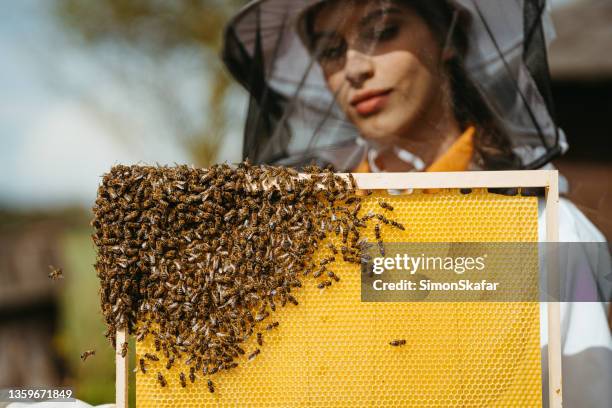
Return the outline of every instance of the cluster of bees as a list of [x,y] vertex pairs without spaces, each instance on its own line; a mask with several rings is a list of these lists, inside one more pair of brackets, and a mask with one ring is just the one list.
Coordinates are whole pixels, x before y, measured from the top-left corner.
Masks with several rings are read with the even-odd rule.
[[[115,334],[120,328],[136,336],[137,342],[153,335],[156,354],[146,354],[138,363],[137,369],[147,374],[147,360],[156,361],[161,357],[169,370],[176,361],[182,361],[188,374],[180,373],[179,379],[182,386],[220,371],[235,368],[242,357],[252,360],[263,351],[259,348],[251,351],[243,350],[243,344],[254,335],[260,347],[264,344],[264,333],[277,327],[270,317],[279,307],[298,304],[296,291],[308,281],[323,289],[341,280],[330,268],[339,259],[359,264],[367,259],[366,248],[370,245],[360,234],[370,220],[378,221],[374,227],[380,244],[380,223],[403,229],[402,225],[379,214],[359,215],[363,191],[358,191],[353,176],[343,177],[314,166],[307,167],[302,175],[285,167],[255,166],[245,162],[235,166],[223,164],[204,169],[186,167],[115,166],[103,178],[94,208],[93,239],[97,247],[96,271],[101,283],[101,306],[108,330],[106,334],[115,348]],[[325,238],[336,233],[343,245],[328,244],[330,256],[315,263],[314,254]],[[163,374],[156,374],[160,386],[168,384]],[[381,210],[392,211],[391,205],[380,201]],[[214,385],[208,377],[208,389],[214,393]],[[127,354],[127,343],[121,346],[123,355]]]

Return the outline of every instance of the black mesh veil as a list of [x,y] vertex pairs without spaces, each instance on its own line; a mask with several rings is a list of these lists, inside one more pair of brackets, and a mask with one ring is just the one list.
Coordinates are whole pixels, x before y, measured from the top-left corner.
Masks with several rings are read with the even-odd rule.
[[[295,166],[314,162],[320,165],[331,165],[338,171],[351,170],[378,147],[365,139],[337,105],[334,96],[326,86],[316,55],[305,45],[298,28],[304,11],[320,4],[322,0],[258,0],[248,4],[226,26],[222,58],[230,72],[250,93],[249,107],[244,133],[243,157],[255,163],[271,163]],[[464,61],[465,71],[504,132],[521,168],[540,168],[567,149],[564,134],[555,124],[547,59],[547,45],[554,36],[545,0],[448,0],[448,7],[461,13],[468,44]]]

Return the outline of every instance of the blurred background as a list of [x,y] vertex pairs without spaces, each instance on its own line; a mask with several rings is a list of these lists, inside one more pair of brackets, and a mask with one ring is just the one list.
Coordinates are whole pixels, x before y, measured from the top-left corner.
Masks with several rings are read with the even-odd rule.
[[[116,0],[94,1],[70,0],[3,1],[0,13],[0,389],[19,386],[72,386],[78,398],[96,404],[114,401],[114,355],[103,335],[105,330],[98,304],[98,284],[93,265],[95,257],[89,222],[100,176],[116,163],[168,164],[185,163],[201,166],[224,161],[235,162],[241,160],[242,124],[246,108],[246,96],[224,71],[218,56],[223,24],[245,2],[237,0]],[[612,148],[612,4],[612,0],[556,0],[552,2],[557,38],[549,54],[557,116],[569,139],[570,151],[554,163],[570,183],[570,197],[610,240],[612,236]],[[63,268],[65,279],[53,282],[47,277],[50,265]],[[96,349],[96,356],[82,364],[79,357],[85,349]]]

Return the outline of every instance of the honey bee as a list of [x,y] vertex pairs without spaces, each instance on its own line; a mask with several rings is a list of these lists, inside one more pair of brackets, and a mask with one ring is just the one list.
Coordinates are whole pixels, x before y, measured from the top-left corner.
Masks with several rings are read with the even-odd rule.
[[357,184],[355,179],[352,173],[349,173],[348,177],[349,177],[350,184],[350,188],[349,193],[353,194],[356,192],[357,188]]
[[269,324],[268,324],[265,329],[268,330],[268,331],[273,329],[279,326],[279,322],[273,322]]
[[391,223],[391,221],[387,218],[381,214],[376,214],[375,217],[376,218],[381,222],[386,225],[392,224]]
[[186,377],[184,373],[182,372],[180,372],[179,377],[180,383],[182,388],[185,388],[187,384],[186,381]]
[[258,342],[259,346],[262,346],[263,344],[263,334],[260,332],[258,332],[257,335],[257,344]]
[[406,344],[406,340],[404,339],[398,339],[391,341],[389,344],[396,347],[398,346],[402,346]]
[[296,306],[299,304],[297,300],[291,295],[289,295],[291,294],[287,295],[287,299],[288,301]]
[[385,252],[384,245],[381,238],[380,225],[381,224],[376,224],[374,229],[377,242],[380,254],[383,256],[385,256]]
[[53,280],[62,279],[64,278],[63,272],[61,268],[57,268],[51,265],[48,266],[51,271],[48,275],[49,278]]
[[152,361],[159,361],[159,359],[156,355],[148,353],[145,353],[144,357]]
[[222,365],[222,368],[225,370],[229,370],[234,368],[238,366],[238,363],[234,362],[230,363],[226,363]]
[[215,391],[214,382],[213,384],[212,380],[208,379],[207,383],[208,389],[210,393],[214,393]]
[[190,370],[189,378],[191,383],[194,383],[196,379],[195,373],[196,369],[195,367],[191,367]]
[[80,357],[83,362],[87,360],[89,357],[94,356],[96,352],[92,349],[93,350],[87,350],[82,353]]
[[166,369],[169,370],[172,366],[174,362],[175,358],[172,356],[170,356],[167,361],[166,365]]
[[320,261],[320,266],[323,266],[327,264],[335,261],[335,257],[332,256],[330,257],[325,258]]
[[388,203],[382,200],[379,200],[378,203],[380,207],[389,211],[393,211],[394,209],[395,208]]
[[167,383],[164,377],[161,373],[158,372],[157,375],[157,380],[161,387],[166,387]]
[[122,345],[121,350],[121,357],[124,358],[125,358],[128,352],[128,342],[124,342]]
[[331,286],[332,283],[330,281],[326,280],[321,282],[317,285],[318,290],[319,289],[324,289],[326,287]]
[[392,226],[399,229],[403,231],[405,230],[405,227],[400,223],[396,221],[392,220],[390,222]]
[[375,233],[375,237],[377,240],[381,240],[380,224],[376,224],[374,228]]
[[269,312],[265,311],[265,312],[257,314],[255,317],[255,321],[258,322],[263,320],[269,316]]
[[321,266],[317,271],[313,273],[313,277],[316,278],[320,277],[326,269],[326,267],[325,266]]
[[249,361],[254,359],[256,356],[260,354],[260,349],[255,349],[253,352],[248,355],[248,359]]
[[340,278],[331,270],[327,272],[328,277],[338,282],[340,281]]
[[329,242],[327,246],[328,246],[328,248],[332,251],[335,256],[338,252],[336,248],[333,243]]
[[137,218],[139,214],[139,212],[137,211],[133,211],[129,213],[124,217],[123,221],[128,222],[126,221],[131,221]]

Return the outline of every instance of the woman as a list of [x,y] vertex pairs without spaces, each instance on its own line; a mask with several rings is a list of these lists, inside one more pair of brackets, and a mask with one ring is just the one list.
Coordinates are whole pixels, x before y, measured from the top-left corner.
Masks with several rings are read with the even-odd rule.
[[[537,1],[512,2],[448,1],[268,1],[257,1],[246,7],[228,26],[224,55],[229,70],[252,94],[250,114],[245,131],[245,156],[256,162],[269,162],[298,166],[312,161],[331,165],[341,171],[436,171],[487,170],[541,167],[566,148],[564,137],[552,119],[548,89],[545,46],[551,35],[541,8],[530,9]],[[612,342],[603,305],[596,303],[562,303],[564,406],[609,406],[612,400]],[[601,234],[569,200],[560,200],[560,241],[606,241]],[[546,345],[546,330],[542,332],[542,348]],[[540,315],[546,317],[545,303]]]
[[[506,136],[466,74],[463,65],[463,57],[467,48],[467,36],[458,20],[460,16],[434,2],[416,2],[409,8],[404,3],[357,2],[348,7],[344,2],[323,2],[307,10],[299,19],[301,36],[311,53],[316,56],[329,89],[335,96],[336,102],[365,139],[378,146],[393,146],[395,149],[382,149],[375,159],[364,162],[358,170],[365,170],[370,163],[374,168],[386,171],[404,171],[428,169],[435,170],[432,164],[450,150],[458,152],[445,170],[516,168],[520,165],[517,156],[512,152]],[[410,152],[414,157],[409,164],[402,160],[400,152]],[[461,149],[455,149],[457,141]],[[454,32],[449,36],[451,26]]]

